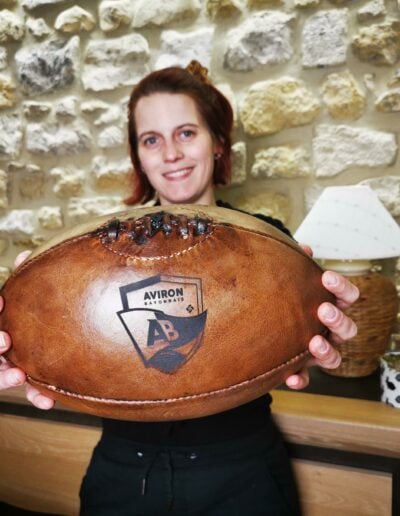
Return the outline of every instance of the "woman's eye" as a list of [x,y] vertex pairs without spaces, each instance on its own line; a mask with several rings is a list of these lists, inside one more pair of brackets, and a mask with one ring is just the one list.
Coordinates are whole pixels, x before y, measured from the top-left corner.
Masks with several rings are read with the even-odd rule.
[[181,133],[182,138],[187,139],[191,138],[195,134],[193,130],[189,129],[184,129],[186,130],[181,131],[180,135]]
[[157,142],[157,138],[155,136],[152,136],[148,137],[143,140],[143,144],[146,146],[152,146],[156,144]]

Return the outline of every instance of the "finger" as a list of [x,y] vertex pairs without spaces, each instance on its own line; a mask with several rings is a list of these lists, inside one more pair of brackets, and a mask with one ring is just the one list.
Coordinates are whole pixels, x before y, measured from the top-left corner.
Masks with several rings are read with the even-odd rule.
[[337,306],[342,309],[347,308],[357,300],[359,296],[359,292],[358,288],[347,279],[343,276],[332,271],[325,271],[322,276],[322,282],[326,289],[333,293],[337,298]]
[[346,315],[338,308],[330,303],[326,302],[318,307],[318,316],[322,324],[324,324],[331,332],[333,340],[338,343],[348,340],[355,337],[357,333],[357,327],[354,321]]
[[288,387],[294,390],[299,390],[305,388],[309,383],[309,376],[308,369],[304,368],[296,374],[288,377],[285,382],[287,386]]
[[314,364],[327,369],[333,369],[339,367],[341,360],[341,355],[323,336],[317,335],[312,338],[309,345],[309,350],[313,357]]
[[30,250],[26,250],[18,254],[15,260],[14,265],[15,268],[19,267],[30,255],[33,252]]
[[7,364],[6,369],[0,372],[0,390],[9,388],[21,385],[25,382],[25,375],[22,370],[12,367]]
[[4,353],[10,348],[11,344],[11,339],[8,333],[0,331],[0,355]]
[[313,252],[311,247],[307,245],[303,244],[299,244],[300,246],[306,253],[307,254],[311,257],[313,256]]
[[26,390],[26,396],[29,401],[36,407],[43,410],[49,410],[54,406],[55,402],[52,398],[44,395],[38,390],[34,387],[28,384],[27,383]]

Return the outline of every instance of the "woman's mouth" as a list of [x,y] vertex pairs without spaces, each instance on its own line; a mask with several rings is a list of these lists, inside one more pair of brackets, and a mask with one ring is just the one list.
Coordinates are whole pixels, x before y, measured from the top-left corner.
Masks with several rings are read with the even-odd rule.
[[187,167],[189,168],[182,168],[182,169],[165,172],[163,175],[164,178],[171,181],[176,181],[184,179],[190,175],[193,169],[192,167]]

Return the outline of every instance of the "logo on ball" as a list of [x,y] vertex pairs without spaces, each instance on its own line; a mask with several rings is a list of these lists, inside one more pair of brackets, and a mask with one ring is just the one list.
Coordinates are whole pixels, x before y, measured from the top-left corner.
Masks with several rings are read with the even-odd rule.
[[165,275],[158,275],[147,279],[120,287],[120,293],[123,309],[117,313],[135,348],[146,367],[153,367],[164,373],[174,373],[192,357],[200,346],[202,342],[207,314],[203,307],[203,300],[201,279],[193,277]]

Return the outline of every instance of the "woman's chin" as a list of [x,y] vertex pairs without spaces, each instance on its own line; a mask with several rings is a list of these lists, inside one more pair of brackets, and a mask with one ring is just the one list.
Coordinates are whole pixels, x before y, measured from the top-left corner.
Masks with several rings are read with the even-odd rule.
[[172,191],[169,196],[169,192],[167,192],[165,196],[160,196],[161,204],[199,204],[206,205],[213,204],[213,190],[208,188],[204,188],[206,189],[198,191],[184,189]]

